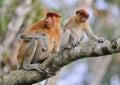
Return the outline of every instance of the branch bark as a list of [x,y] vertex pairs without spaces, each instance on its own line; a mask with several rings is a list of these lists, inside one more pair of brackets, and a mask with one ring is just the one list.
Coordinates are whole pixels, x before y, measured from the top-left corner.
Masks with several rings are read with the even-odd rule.
[[[57,54],[53,55],[43,62],[42,66],[48,71],[48,73],[39,73],[36,71],[30,71],[20,70],[12,71],[4,76],[3,79],[0,79],[0,85],[23,85],[32,84],[38,82],[39,82],[52,76],[64,66],[70,63],[79,59],[91,57],[96,57],[100,56],[107,55],[120,52],[120,38],[116,38],[116,39],[110,41],[106,40],[104,43],[100,43],[95,45],[89,44],[83,44],[74,48],[73,48],[69,50],[63,50]],[[42,75],[44,74],[44,76]]]

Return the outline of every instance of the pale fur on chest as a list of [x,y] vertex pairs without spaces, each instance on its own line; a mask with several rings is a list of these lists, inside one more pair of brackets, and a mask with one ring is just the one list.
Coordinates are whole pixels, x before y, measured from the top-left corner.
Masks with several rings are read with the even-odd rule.
[[78,35],[80,39],[83,35],[83,27],[79,25],[78,26],[76,25],[72,25],[71,30],[71,31],[77,35],[77,37]]

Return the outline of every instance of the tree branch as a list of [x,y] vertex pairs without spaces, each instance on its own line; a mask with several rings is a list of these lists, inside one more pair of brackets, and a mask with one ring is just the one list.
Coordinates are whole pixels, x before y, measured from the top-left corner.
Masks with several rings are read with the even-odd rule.
[[54,75],[56,75],[54,74],[64,66],[76,60],[89,57],[96,57],[100,56],[107,55],[120,52],[120,38],[116,38],[115,40],[107,41],[103,42],[105,43],[93,44],[83,44],[74,48],[73,48],[70,50],[63,50],[59,53],[55,55],[53,55],[43,62],[42,66],[46,69],[48,73],[39,73],[36,71],[30,71],[20,70],[12,71],[4,76],[3,79],[0,79],[0,85],[17,85],[32,84],[38,82],[39,82]]

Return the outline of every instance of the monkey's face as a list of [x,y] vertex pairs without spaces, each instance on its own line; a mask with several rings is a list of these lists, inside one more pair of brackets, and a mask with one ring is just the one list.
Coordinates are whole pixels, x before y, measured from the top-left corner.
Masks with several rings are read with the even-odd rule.
[[44,25],[46,28],[50,28],[52,25],[53,21],[52,20],[52,16],[47,16],[44,21]]
[[44,20],[44,24],[46,28],[50,28],[54,26],[59,24],[60,22],[60,15],[56,14],[58,13],[52,12],[48,12],[46,18]]
[[82,9],[80,9],[76,11],[76,14],[78,21],[83,23],[84,22],[88,19],[89,15],[87,11],[88,10]]
[[82,23],[86,21],[87,21],[88,18],[84,16],[80,16],[80,22],[82,22]]

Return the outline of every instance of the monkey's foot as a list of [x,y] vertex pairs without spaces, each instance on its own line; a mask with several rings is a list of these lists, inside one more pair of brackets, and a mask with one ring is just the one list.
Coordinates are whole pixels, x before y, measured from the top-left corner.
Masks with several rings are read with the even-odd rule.
[[47,73],[44,68],[43,68],[41,64],[37,63],[38,64],[32,64],[24,66],[23,67],[24,70],[36,70],[40,73],[41,73],[44,78],[46,74]]
[[98,43],[102,43],[106,40],[104,38],[100,38],[98,41]]
[[10,72],[10,71],[6,72],[2,72],[4,73],[0,74],[0,78],[3,79],[4,76]]
[[[57,74],[59,72],[54,70],[54,71],[49,71],[49,69],[46,69],[47,75],[46,76],[50,77]],[[55,71],[55,72],[54,72]]]
[[47,73],[48,74],[46,70],[43,68],[41,64],[40,63],[39,68],[36,69],[42,76],[46,78]]
[[39,63],[38,68],[35,69],[40,73],[46,73],[45,69],[41,66],[41,63],[40,65]]

